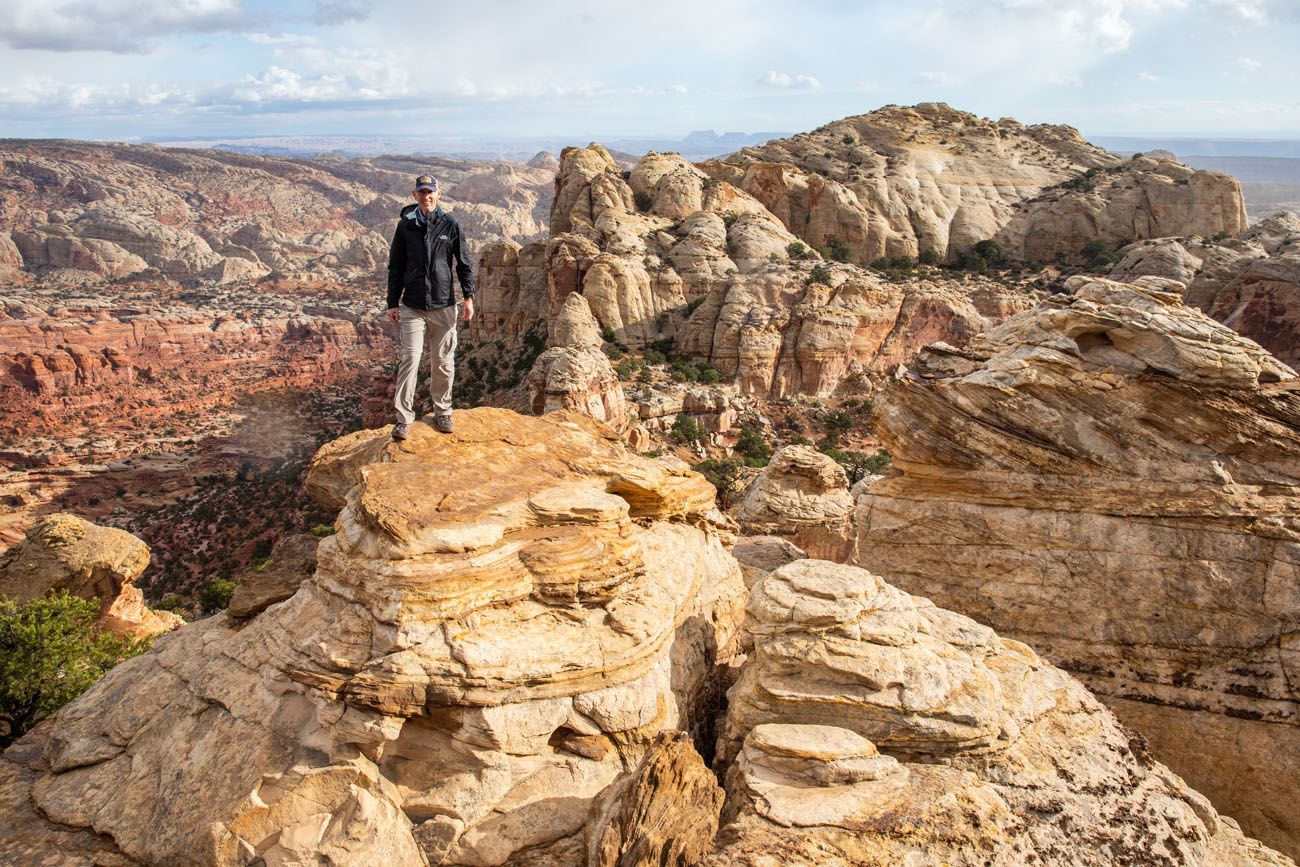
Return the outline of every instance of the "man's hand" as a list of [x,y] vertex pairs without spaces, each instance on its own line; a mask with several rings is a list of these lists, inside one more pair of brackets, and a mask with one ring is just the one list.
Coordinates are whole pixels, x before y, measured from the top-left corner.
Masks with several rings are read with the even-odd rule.
[[467,322],[473,319],[475,311],[474,310],[474,306],[473,297],[469,297],[464,299],[462,307],[462,319]]
[[397,324],[400,320],[398,307],[395,307],[387,309],[386,314],[389,321]]

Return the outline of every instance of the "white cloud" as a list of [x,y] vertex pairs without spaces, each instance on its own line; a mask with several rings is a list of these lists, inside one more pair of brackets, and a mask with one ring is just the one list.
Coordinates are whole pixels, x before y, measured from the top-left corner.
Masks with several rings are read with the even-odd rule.
[[255,44],[262,45],[306,45],[315,44],[316,40],[310,36],[293,33],[283,33],[273,34],[258,32],[244,34],[244,38]]
[[957,83],[957,78],[950,74],[944,71],[923,71],[917,75],[918,81],[924,84],[939,86],[950,86]]
[[374,0],[314,0],[314,8],[311,18],[315,23],[322,25],[332,25],[353,22],[367,19],[373,11],[375,5]]
[[815,90],[822,87],[821,82],[815,77],[804,74],[797,74],[793,76],[787,73],[770,70],[758,83],[767,87]]
[[680,84],[669,85],[668,92],[674,94],[685,94],[689,93],[689,89],[685,86]]
[[1084,80],[1080,75],[1071,73],[1053,73],[1048,75],[1047,80],[1048,83],[1059,87],[1082,88],[1084,84]]
[[1237,64],[1241,72],[1249,74],[1257,71],[1263,66],[1261,62],[1248,57],[1238,57]]
[[1162,80],[1161,76],[1152,73],[1146,70],[1139,72],[1137,76],[1140,80],[1150,82],[1157,82]]
[[1214,8],[1225,10],[1239,19],[1251,23],[1260,23],[1270,18],[1270,8],[1273,4],[1265,0],[1210,0],[1208,5]]
[[104,51],[118,53],[138,53],[146,51],[160,37],[182,33],[233,32],[245,29],[248,20],[241,0],[96,0],[6,0],[7,12],[0,20],[0,41],[15,48],[58,51]]
[[13,86],[0,86],[0,106],[16,109],[31,109],[128,114],[145,110],[183,109],[192,106],[195,100],[194,93],[186,89],[153,83],[148,85],[69,83],[61,82],[46,76],[29,76],[19,79]]

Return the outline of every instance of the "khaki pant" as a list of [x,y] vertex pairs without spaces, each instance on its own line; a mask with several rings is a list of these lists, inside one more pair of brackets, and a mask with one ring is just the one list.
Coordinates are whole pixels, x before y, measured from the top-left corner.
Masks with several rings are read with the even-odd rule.
[[457,343],[456,322],[459,305],[434,310],[418,310],[402,304],[399,308],[399,326],[402,354],[398,369],[394,404],[400,422],[411,424],[415,419],[413,408],[419,365],[427,338],[430,345],[430,387],[434,415],[450,414],[454,369],[454,354]]

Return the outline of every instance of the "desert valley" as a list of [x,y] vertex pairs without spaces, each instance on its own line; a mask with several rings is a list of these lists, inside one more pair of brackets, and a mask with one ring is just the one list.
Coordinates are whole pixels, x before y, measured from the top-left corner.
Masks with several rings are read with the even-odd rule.
[[[12,613],[58,589],[85,600],[97,635],[121,638],[127,658],[62,707],[0,718],[0,863],[19,865],[894,865],[1293,865],[1300,854],[1300,215],[1282,210],[1250,221],[1239,180],[1156,151],[1117,155],[1065,125],[991,119],[934,102],[881,108],[705,159],[579,143],[520,162],[411,155],[262,156],[228,150],[32,139],[0,140],[0,589]],[[452,435],[417,422],[408,441],[390,439],[398,328],[383,316],[388,243],[415,176],[428,171],[472,244],[478,315],[460,328]]]

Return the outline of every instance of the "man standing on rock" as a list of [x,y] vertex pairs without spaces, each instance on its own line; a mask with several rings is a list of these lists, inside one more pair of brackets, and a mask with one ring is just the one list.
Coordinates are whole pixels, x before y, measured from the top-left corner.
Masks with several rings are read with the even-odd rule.
[[418,176],[413,193],[416,204],[403,208],[391,245],[388,267],[387,317],[400,326],[402,355],[397,374],[395,404],[398,420],[391,433],[394,440],[405,440],[415,419],[413,407],[419,365],[426,339],[431,345],[430,382],[435,428],[442,433],[453,433],[451,402],[457,334],[456,319],[457,305],[452,276],[453,259],[463,299],[461,317],[467,322],[474,317],[474,274],[457,220],[438,206],[439,184],[431,175]]

